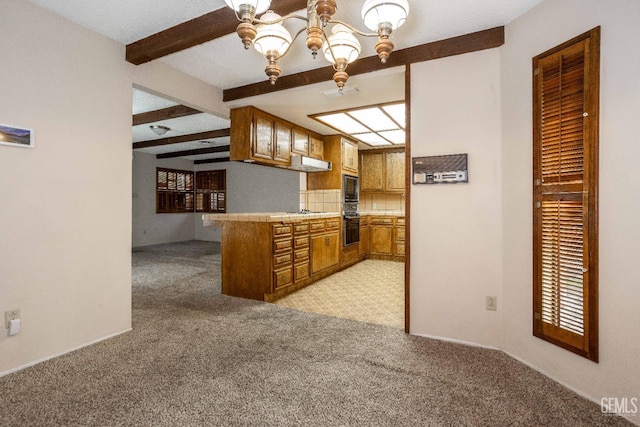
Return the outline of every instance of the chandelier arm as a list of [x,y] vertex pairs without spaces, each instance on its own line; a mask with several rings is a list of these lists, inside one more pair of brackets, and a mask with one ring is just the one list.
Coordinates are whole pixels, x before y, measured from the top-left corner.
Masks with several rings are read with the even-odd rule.
[[277,62],[278,61],[288,53],[293,45],[295,41],[300,35],[301,34],[306,31],[306,27],[304,27],[298,31],[292,39],[291,43],[289,45],[285,51],[276,58]]
[[265,24],[265,25],[282,23],[283,22],[288,19],[292,19],[293,18],[302,20],[306,22],[308,22],[308,18],[300,15],[292,14],[290,14],[273,21],[263,21],[259,19],[255,18],[253,19],[252,23],[255,24]]
[[380,35],[377,33],[369,33],[361,31],[349,24],[345,22],[337,20],[330,20],[329,23],[334,24],[339,24],[343,25],[348,28],[352,31],[362,36],[367,37],[377,37]]

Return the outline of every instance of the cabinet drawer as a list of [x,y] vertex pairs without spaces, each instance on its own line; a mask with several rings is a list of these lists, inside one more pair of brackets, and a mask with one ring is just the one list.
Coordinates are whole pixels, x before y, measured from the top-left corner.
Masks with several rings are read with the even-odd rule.
[[387,218],[375,217],[370,219],[370,223],[373,225],[393,225],[393,218],[385,217]]
[[396,230],[396,240],[399,240],[404,241],[405,239],[405,228],[403,227],[397,227]]
[[289,268],[277,271],[274,271],[274,288],[277,289],[288,285],[292,283],[293,279],[292,268]]
[[280,252],[293,249],[292,248],[292,239],[284,239],[280,240],[274,240],[273,242],[273,246],[274,252]]
[[295,237],[294,240],[294,246],[296,249],[306,247],[310,246],[309,245],[310,240],[309,236],[305,236],[301,237]]
[[343,248],[341,259],[341,263],[344,264],[348,264],[352,263],[356,261],[358,257],[358,249],[355,245],[346,250],[346,252]]
[[396,225],[400,226],[400,225],[404,226],[405,224],[405,217],[400,217],[396,219]]
[[326,220],[326,230],[336,230],[340,228],[340,221],[341,220],[337,219]]
[[297,234],[301,234],[308,233],[309,229],[309,223],[298,223],[294,225],[294,233]]
[[396,250],[395,254],[398,256],[404,256],[405,254],[405,243],[403,242],[397,242],[396,245]]
[[369,223],[369,217],[367,216],[360,216],[360,226],[363,227],[368,225]]
[[283,266],[287,264],[291,264],[292,260],[292,254],[293,253],[289,252],[288,253],[284,253],[279,255],[275,255],[274,258],[274,268],[277,268]]
[[307,261],[307,263],[296,265],[294,270],[295,278],[295,282],[298,282],[305,279],[309,277],[309,264]]
[[273,235],[277,237],[278,236],[291,235],[292,231],[292,225],[290,224],[278,224],[273,226]]
[[309,248],[305,248],[303,249],[299,249],[294,252],[294,262],[297,263],[304,260],[308,260],[309,258]]
[[318,221],[316,222],[311,222],[310,225],[310,231],[313,233],[321,232],[325,231],[326,226],[325,221]]

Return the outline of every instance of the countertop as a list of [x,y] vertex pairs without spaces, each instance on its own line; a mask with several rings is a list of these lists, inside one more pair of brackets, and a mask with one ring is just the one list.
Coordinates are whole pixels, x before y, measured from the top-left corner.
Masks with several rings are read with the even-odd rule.
[[219,222],[232,221],[239,222],[243,221],[248,222],[269,222],[298,221],[314,219],[331,218],[336,218],[342,215],[338,212],[308,213],[269,212],[265,212],[261,213],[241,213],[219,214],[203,214],[202,218],[205,226],[216,225],[215,222]]
[[393,216],[402,217],[406,216],[404,211],[396,210],[376,210],[374,211],[359,211],[360,215],[363,216]]

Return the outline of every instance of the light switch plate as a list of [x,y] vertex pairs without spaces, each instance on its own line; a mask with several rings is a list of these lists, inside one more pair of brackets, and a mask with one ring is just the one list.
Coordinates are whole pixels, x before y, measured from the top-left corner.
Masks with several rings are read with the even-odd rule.
[[20,317],[20,309],[15,309],[13,310],[5,311],[5,329],[8,329],[10,320],[19,319]]

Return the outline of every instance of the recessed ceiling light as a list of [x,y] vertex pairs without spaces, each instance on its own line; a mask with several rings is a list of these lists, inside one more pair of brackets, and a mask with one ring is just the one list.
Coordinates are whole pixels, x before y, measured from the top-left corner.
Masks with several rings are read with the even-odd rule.
[[168,127],[163,125],[150,125],[150,129],[156,134],[159,135],[163,135],[167,133],[167,132],[171,130],[172,129]]

